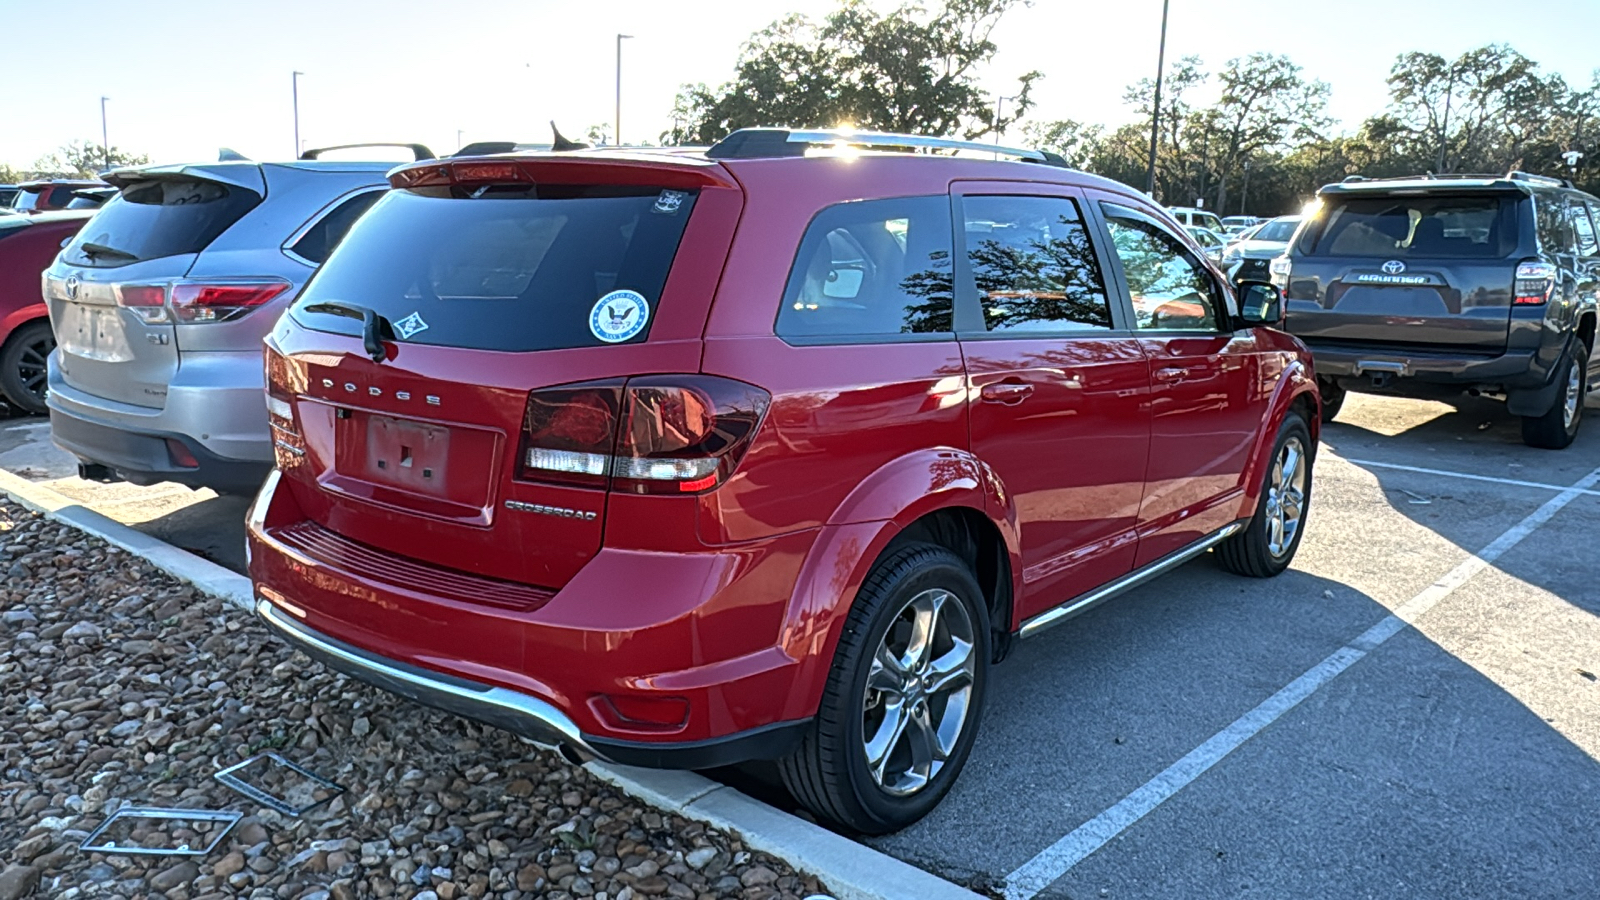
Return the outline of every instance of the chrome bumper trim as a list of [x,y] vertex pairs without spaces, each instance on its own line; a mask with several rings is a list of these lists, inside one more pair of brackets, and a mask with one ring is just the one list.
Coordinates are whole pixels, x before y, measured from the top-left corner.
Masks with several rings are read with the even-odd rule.
[[505,729],[540,744],[556,748],[577,761],[605,758],[591,747],[573,721],[549,703],[526,694],[423,669],[361,650],[291,619],[271,601],[258,596],[256,610],[258,617],[306,654],[339,671],[380,688],[430,706]]

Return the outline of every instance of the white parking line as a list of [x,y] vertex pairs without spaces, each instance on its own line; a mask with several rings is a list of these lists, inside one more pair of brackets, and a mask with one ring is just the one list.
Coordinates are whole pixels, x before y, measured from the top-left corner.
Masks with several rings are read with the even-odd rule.
[[1177,793],[1293,707],[1417,619],[1548,521],[1561,509],[1580,496],[1597,493],[1592,489],[1600,480],[1598,467],[1550,500],[1380,621],[1115,804],[1036,855],[1007,876],[1004,893],[1007,900],[1028,900]]
[[[1543,489],[1554,491],[1565,491],[1573,489],[1562,485],[1480,475],[1359,459],[1347,458],[1343,461],[1359,466],[1384,468],[1388,469],[1508,485]],[[1583,490],[1580,494],[1600,496],[1600,490]]]

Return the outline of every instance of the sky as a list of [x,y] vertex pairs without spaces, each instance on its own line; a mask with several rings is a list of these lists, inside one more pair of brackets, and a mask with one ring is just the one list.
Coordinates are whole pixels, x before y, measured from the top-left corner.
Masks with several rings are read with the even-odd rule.
[[[307,147],[378,140],[425,143],[441,154],[473,140],[548,141],[551,118],[571,137],[614,117],[617,33],[634,35],[623,44],[622,138],[630,142],[652,140],[669,126],[673,96],[684,82],[722,83],[730,77],[740,46],[751,33],[790,11],[823,16],[837,0],[271,0],[74,0],[0,0],[0,19],[28,39],[11,39],[0,69],[0,162],[23,167],[72,139],[100,139],[102,95],[111,144],[162,162],[210,160],[224,146],[258,159],[287,159],[295,148],[291,72],[299,70],[299,132]],[[1286,53],[1311,76],[1332,85],[1330,113],[1352,128],[1387,101],[1385,77],[1397,53],[1420,49],[1452,57],[1487,42],[1505,42],[1576,84],[1587,87],[1599,66],[1600,0],[1521,0],[1511,13],[1497,0],[1171,0],[1167,59],[1197,54],[1214,70],[1233,57],[1259,51]],[[1121,100],[1126,85],[1154,73],[1162,0],[1035,0],[1008,13],[993,36],[1000,52],[983,73],[986,88],[1009,95],[1022,72],[1040,70],[1033,117],[1119,124],[1133,117]]]

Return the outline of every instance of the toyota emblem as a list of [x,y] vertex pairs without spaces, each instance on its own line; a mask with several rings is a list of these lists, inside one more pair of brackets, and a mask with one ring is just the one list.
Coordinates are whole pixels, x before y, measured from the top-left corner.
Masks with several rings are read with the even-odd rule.
[[68,277],[64,283],[64,290],[67,299],[73,301],[78,299],[79,290],[81,282],[77,276],[73,275]]
[[1405,263],[1399,260],[1391,260],[1382,264],[1381,268],[1384,273],[1390,275],[1399,275],[1407,269]]

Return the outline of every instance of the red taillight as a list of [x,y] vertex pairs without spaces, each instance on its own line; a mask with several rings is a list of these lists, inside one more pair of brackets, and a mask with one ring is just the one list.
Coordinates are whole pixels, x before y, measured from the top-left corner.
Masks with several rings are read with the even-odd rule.
[[285,292],[292,285],[282,281],[265,281],[261,282],[237,282],[206,284],[198,283],[178,283],[171,287],[171,307],[179,320],[186,323],[223,322],[239,318]]
[[304,457],[305,446],[295,415],[294,398],[305,390],[304,369],[291,364],[283,355],[269,347],[265,350],[266,383],[266,403],[271,434],[274,442],[274,455],[279,469],[288,469],[295,465]]
[[167,438],[165,442],[167,446],[169,457],[173,465],[183,468],[198,468],[200,464],[191,451],[181,442],[173,438]]
[[111,288],[117,304],[121,307],[128,309],[145,322],[153,324],[168,322],[166,303],[168,286],[164,284],[114,284]]
[[1554,265],[1542,262],[1523,262],[1516,268],[1513,303],[1520,305],[1540,305],[1546,303],[1552,296],[1557,276],[1557,270]]
[[411,188],[450,185],[483,185],[487,184],[532,183],[533,179],[527,171],[516,162],[499,160],[433,163],[395,171],[390,177],[392,185],[399,188]]
[[769,394],[748,384],[710,376],[647,376],[626,381],[564,386],[530,393],[525,421],[520,473],[523,479],[603,487],[643,494],[676,494],[700,492],[718,486],[731,475],[749,444],[771,399]]

